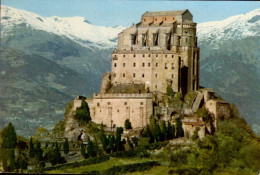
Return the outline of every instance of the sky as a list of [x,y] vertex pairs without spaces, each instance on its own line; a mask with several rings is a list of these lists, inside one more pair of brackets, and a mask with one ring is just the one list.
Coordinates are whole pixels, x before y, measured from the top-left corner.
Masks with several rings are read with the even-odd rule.
[[161,11],[176,10],[189,9],[194,16],[193,20],[197,23],[222,20],[231,16],[242,14],[246,13],[255,9],[260,8],[260,2],[254,1],[158,1],[152,1],[144,0],[140,1],[134,0],[101,0],[2,0],[2,4],[7,6],[25,10],[38,14],[45,17],[57,16],[62,17],[82,16],[87,18],[93,25],[108,26],[114,27],[118,25],[126,26],[124,27],[130,26],[134,23],[139,22],[142,14],[147,11]]

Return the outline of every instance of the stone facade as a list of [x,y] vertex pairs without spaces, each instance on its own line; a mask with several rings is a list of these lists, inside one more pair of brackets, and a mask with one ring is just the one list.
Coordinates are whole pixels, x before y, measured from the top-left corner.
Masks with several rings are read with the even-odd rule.
[[217,99],[212,99],[208,100],[205,104],[206,109],[213,115],[214,119],[214,123],[215,129],[217,126],[217,122],[218,120],[222,120],[226,119],[230,117],[230,107],[229,103],[223,100]]

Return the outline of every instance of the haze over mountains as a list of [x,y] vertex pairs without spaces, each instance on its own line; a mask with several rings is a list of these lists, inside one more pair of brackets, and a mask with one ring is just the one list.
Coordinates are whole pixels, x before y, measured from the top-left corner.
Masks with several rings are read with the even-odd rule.
[[[79,95],[91,96],[93,92],[98,92],[102,74],[110,70],[110,56],[117,43],[117,34],[124,30],[123,26],[112,27],[94,26],[84,17],[71,17],[67,18],[53,17],[43,17],[23,10],[2,6],[1,19],[0,84],[0,128],[10,121],[14,124],[19,134],[29,136],[41,125],[47,128],[52,128],[56,122],[62,119],[66,103]],[[246,14],[232,17],[222,21],[198,24],[198,37],[201,50],[201,66],[200,73],[202,86],[213,88],[226,100],[237,105],[240,111],[256,132],[260,133],[260,77],[260,66],[259,62],[260,50],[260,8]]]

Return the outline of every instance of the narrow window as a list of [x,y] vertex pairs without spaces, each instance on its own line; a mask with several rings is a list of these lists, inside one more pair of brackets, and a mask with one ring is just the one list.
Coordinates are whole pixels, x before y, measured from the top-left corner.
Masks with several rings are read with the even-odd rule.
[[143,57],[145,57],[145,54],[143,54]]
[[174,55],[172,55],[172,58],[174,58]]
[[134,53],[133,57],[137,56],[135,55]]
[[140,102],[140,105],[143,105],[143,102]]
[[174,74],[172,74],[172,78],[174,78]]
[[142,63],[142,66],[145,67],[145,63]]
[[123,67],[125,67],[125,63],[123,63]]
[[165,69],[167,69],[167,63],[165,63]]
[[111,103],[112,102],[107,102],[107,105],[110,105]]
[[156,54],[156,57],[158,57],[158,54]]
[[148,67],[150,67],[150,63],[148,63]]
[[114,63],[114,67],[117,67],[117,65],[118,64]]
[[125,55],[122,56],[125,58]]
[[124,102],[124,105],[127,105],[127,102]]
[[136,67],[136,63],[133,63],[133,67]]
[[100,105],[100,103],[97,103],[98,108]]
[[165,55],[165,58],[167,58],[167,55]]
[[158,67],[158,63],[156,63],[156,67]]
[[125,77],[125,74],[123,72],[123,77]]
[[172,63],[172,69],[174,69],[174,63]]
[[157,74],[155,74],[155,78],[157,78]]
[[142,74],[143,79],[144,78],[144,74]]
[[150,57],[150,54],[147,56]]
[[155,85],[155,89],[157,89],[157,85]]
[[133,77],[135,77],[135,73],[133,73]]

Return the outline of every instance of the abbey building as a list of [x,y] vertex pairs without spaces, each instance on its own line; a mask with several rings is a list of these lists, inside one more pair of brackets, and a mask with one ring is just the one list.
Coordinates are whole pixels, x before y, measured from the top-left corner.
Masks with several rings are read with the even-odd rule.
[[[92,121],[96,123],[102,123],[109,127],[116,126],[124,126],[125,119],[129,119],[132,124],[133,128],[143,127],[148,124],[150,115],[154,114],[154,106],[153,101],[156,96],[166,93],[166,89],[170,87],[175,92],[181,92],[183,95],[190,91],[194,91],[198,90],[199,84],[199,49],[197,46],[196,25],[193,21],[193,15],[187,10],[179,11],[146,12],[142,16],[140,22],[122,31],[118,36],[118,46],[113,52],[111,58],[111,72],[104,74],[102,80],[100,91],[98,94],[94,94],[92,99],[87,99],[90,109]],[[77,105],[77,98],[73,103]]]

